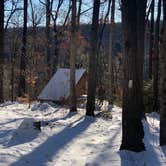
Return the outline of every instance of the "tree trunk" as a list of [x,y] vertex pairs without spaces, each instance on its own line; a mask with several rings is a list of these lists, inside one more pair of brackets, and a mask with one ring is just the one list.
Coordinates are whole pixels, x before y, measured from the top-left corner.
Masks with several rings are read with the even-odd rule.
[[0,3],[0,103],[3,102],[3,66],[4,50],[4,0],[1,0]]
[[76,51],[77,53],[75,45],[76,41],[76,0],[72,0],[72,14],[71,31],[71,42],[70,59],[70,110],[71,112],[75,112],[77,111],[76,104],[76,91],[75,76],[75,72],[76,56]]
[[146,6],[147,0],[137,0],[137,7],[138,5],[137,16],[137,45],[138,51],[137,49],[138,58],[138,62],[137,60],[139,71],[139,73],[140,89],[139,93],[140,97],[140,108],[142,116],[142,118],[145,117],[143,97],[143,80],[144,79],[143,72],[144,64],[145,48],[145,39],[146,23],[145,19],[146,15]]
[[115,0],[112,0],[111,15],[111,23],[110,28],[109,43],[109,56],[108,67],[109,83],[109,90],[108,88],[109,94],[109,104],[113,105],[114,97],[114,77],[113,62],[112,48],[113,46],[113,36],[115,25],[114,19],[115,11]]
[[54,55],[52,59],[53,59],[52,72],[54,73],[56,70],[58,65],[59,59],[59,53],[58,55],[59,51],[59,41],[60,43],[58,36],[59,34],[60,36],[60,34],[57,28],[57,23],[58,17],[60,10],[61,7],[63,3],[63,0],[58,0],[56,11],[55,15],[51,14],[53,15],[51,15],[54,23],[53,22],[54,26]]
[[155,0],[152,0],[151,5],[151,15],[150,30],[150,40],[149,55],[149,78],[152,79],[152,59],[154,47],[154,12]]
[[82,0],[79,0],[78,10],[77,17],[77,24],[79,27],[80,23],[80,18],[82,5]]
[[166,49],[166,0],[163,0],[164,17],[164,21],[162,33],[161,37],[160,46],[160,144],[161,146],[166,145],[166,53],[165,55]]
[[27,36],[27,12],[28,4],[28,0],[24,0],[24,18],[23,29],[22,44],[21,56],[20,63],[20,72],[19,85],[18,96],[20,97],[24,95],[25,95],[26,91],[26,63],[27,57],[26,52]]
[[87,102],[86,111],[86,115],[90,116],[94,116],[95,104],[96,85],[96,80],[97,72],[96,74],[97,65],[96,67],[97,63],[98,47],[98,33],[99,19],[100,1],[101,0],[94,0],[93,11],[92,23],[91,30],[91,52],[89,60],[89,70],[88,87],[88,93]]
[[50,22],[51,14],[50,7],[51,3],[50,5],[50,0],[46,0],[46,28],[45,32],[46,36],[46,50],[47,60],[47,64],[50,68],[51,61],[50,63],[51,56],[50,58],[51,54],[50,56],[51,53],[50,52],[50,47],[51,49],[50,44],[51,44],[50,39]]
[[[14,71],[15,65],[16,52],[17,50],[16,49],[17,45],[16,47],[16,41],[13,39],[12,38],[12,43],[11,56],[11,99],[13,103],[14,99],[14,81],[15,75]],[[15,37],[13,34],[12,37],[13,38],[15,38]]]
[[13,103],[14,99],[14,78],[15,74],[14,73],[15,61],[14,56],[15,58],[15,53],[13,53],[11,59],[11,99]]
[[[139,0],[139,4],[137,0],[122,0],[122,19],[123,33],[124,67],[124,73],[123,96],[123,103],[122,110],[123,108],[122,117],[122,143],[120,148],[121,150],[125,149],[137,152],[145,150],[143,140],[144,134],[142,122],[141,123],[143,113],[142,112],[143,108],[142,91],[143,65],[144,49],[144,44],[140,44],[142,39],[142,43],[144,43],[144,32],[142,33],[145,21],[146,0]],[[143,25],[139,25],[142,21]],[[138,49],[143,50],[142,52]]]
[[52,72],[54,73],[56,70],[58,66],[59,58],[58,54],[59,52],[59,45],[58,32],[56,23],[54,21],[54,54],[53,59]]
[[153,111],[158,111],[159,109],[158,93],[159,89],[159,75],[158,77],[159,73],[159,38],[160,28],[160,24],[161,8],[161,0],[159,0],[158,3],[158,11],[156,23],[155,28],[155,34],[154,49],[153,65],[153,90],[154,96]]

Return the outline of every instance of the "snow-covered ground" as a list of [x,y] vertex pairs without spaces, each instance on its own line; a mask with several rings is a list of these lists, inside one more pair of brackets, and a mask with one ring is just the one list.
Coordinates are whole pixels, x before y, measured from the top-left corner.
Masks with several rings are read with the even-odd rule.
[[[69,109],[58,107],[53,107],[45,103],[41,104],[37,103],[32,105],[31,109],[28,109],[28,105],[8,102],[0,105],[0,166],[8,166],[6,165],[15,166],[54,166],[166,166],[166,158],[162,149],[158,144],[159,132],[159,116],[155,113],[147,115],[147,122],[144,122],[145,137],[144,141],[146,145],[147,152],[135,153],[127,151],[118,151],[121,143],[121,109],[117,107],[114,107],[112,112],[113,118],[112,120],[105,120],[101,118],[95,118],[85,117],[85,110],[80,108],[77,114],[69,113]],[[38,121],[38,120],[42,121],[41,131],[32,128],[33,121]],[[166,153],[166,147],[163,148]]]

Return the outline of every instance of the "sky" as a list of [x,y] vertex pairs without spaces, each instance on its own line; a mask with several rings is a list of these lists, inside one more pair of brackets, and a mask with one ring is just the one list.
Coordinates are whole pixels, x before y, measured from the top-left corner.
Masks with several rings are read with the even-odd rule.
[[[37,18],[40,18],[41,16],[41,21],[40,26],[46,25],[45,24],[44,4],[43,6],[39,1],[39,0],[32,0],[33,4],[35,7],[35,13]],[[67,11],[68,10],[69,0],[64,0],[64,2],[60,10],[60,12],[58,22],[60,25],[63,22]],[[80,18],[81,23],[86,24],[87,24],[91,23],[92,17],[92,9],[82,15]],[[15,14],[14,13],[12,20],[11,18],[11,23],[13,22],[17,22],[14,24],[21,24],[17,26],[21,26],[22,22],[22,11],[20,11]],[[93,4],[93,1],[91,0],[83,0],[82,9],[82,11],[84,11],[90,8],[92,8]],[[119,5],[120,4],[116,3],[116,9],[115,20],[116,22],[120,22],[121,20],[121,13],[119,9]],[[105,16],[105,14],[107,11],[108,4],[107,3],[103,5],[101,5],[100,10],[100,17]],[[6,17],[5,21],[9,15],[9,9],[10,11],[12,7],[11,2],[10,0],[5,4],[6,11],[5,13]],[[14,1],[19,1],[18,5],[17,3],[17,8],[22,8],[23,6],[23,0],[16,0]],[[30,12],[31,14],[30,5],[29,3],[29,10],[28,8],[29,18],[29,23],[27,24],[31,25],[31,17]],[[55,12],[57,4],[57,3],[58,2],[54,0],[54,5],[53,9]],[[10,26],[13,26],[13,24],[10,24]],[[46,0],[41,0],[43,2]]]
[[[39,0],[32,0],[33,4],[35,7],[34,9],[37,20],[38,19],[40,18],[41,20],[39,25],[42,26],[46,25],[45,24],[45,7],[39,1]],[[64,21],[65,16],[67,12],[69,4],[69,0],[64,0],[64,2],[61,8],[59,13],[58,24],[62,24]],[[22,11],[20,11],[13,15],[11,22],[12,23],[15,22],[15,26],[22,26],[23,19],[22,16],[23,15]],[[81,15],[80,19],[81,23],[86,24],[90,24],[92,19],[92,9],[90,10],[82,15]],[[119,1],[121,0],[116,0],[115,22],[121,22],[121,12],[119,8]],[[82,11],[84,11],[90,8],[92,8],[93,4],[93,0],[83,0],[82,9]],[[104,18],[107,11],[108,3],[109,2],[107,2],[103,5],[101,5],[100,10],[100,20],[103,16]],[[5,16],[6,14],[6,19],[5,19],[6,21],[9,15],[9,10],[12,8],[11,3],[12,0],[8,0],[5,5],[6,9]],[[18,1],[17,7],[20,8],[24,7],[23,6],[23,0],[15,0],[16,3]],[[28,25],[31,26],[31,15],[30,4],[29,7],[28,11],[29,15],[28,19],[29,21]],[[55,12],[57,4],[57,0],[54,0],[54,1],[53,9]],[[156,4],[155,9],[157,11],[157,1],[159,0],[156,0]],[[148,0],[148,5],[146,6],[150,6],[149,5],[150,0]],[[155,17],[156,19],[156,14],[157,12],[155,12]],[[45,2],[45,0],[41,0],[43,2]],[[103,1],[107,1],[105,0],[101,0],[101,2]],[[10,24],[10,26],[14,26],[12,25],[14,24]]]

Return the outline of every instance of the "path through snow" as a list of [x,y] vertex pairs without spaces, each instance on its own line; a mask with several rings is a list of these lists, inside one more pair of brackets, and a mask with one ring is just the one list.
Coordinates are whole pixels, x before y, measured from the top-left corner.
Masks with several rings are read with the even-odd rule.
[[[127,151],[118,151],[121,143],[121,109],[117,107],[113,107],[113,119],[106,121],[100,118],[92,118],[84,116],[86,110],[80,109],[77,114],[70,114],[68,109],[59,107],[53,107],[47,104],[43,104],[41,105],[37,103],[33,105],[31,111],[26,104],[10,103],[6,103],[0,106],[0,166],[67,166],[166,166],[166,161],[165,156],[162,150],[158,145],[159,131],[159,116],[156,114],[151,114],[147,116],[147,122],[144,122],[145,136],[145,140],[147,151],[140,153],[135,153]],[[40,132],[31,127],[26,130],[19,126],[23,123],[30,120],[30,119],[41,120],[43,123],[42,131]],[[49,123],[49,125],[45,124]]]

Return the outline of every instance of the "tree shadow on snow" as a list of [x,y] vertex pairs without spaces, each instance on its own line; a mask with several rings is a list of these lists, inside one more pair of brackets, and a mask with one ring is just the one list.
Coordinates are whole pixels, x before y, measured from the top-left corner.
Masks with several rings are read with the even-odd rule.
[[56,108],[53,112],[51,112],[44,114],[44,116],[48,116],[53,114],[59,111],[60,109],[60,107]]
[[[21,144],[22,144],[33,141],[33,140],[39,136],[40,132],[40,130],[36,129],[33,125],[35,119],[31,118],[20,118],[19,120],[23,119],[22,123],[20,125],[17,129],[13,130],[10,131],[11,135],[10,140],[9,140],[5,143],[4,144],[6,148],[14,146]],[[53,127],[54,123],[59,120],[64,120],[68,118],[70,118],[75,114],[69,113],[64,116],[65,117],[59,118],[55,118],[50,120],[42,121],[41,122],[41,123],[43,126],[50,125],[48,126]],[[8,123],[12,123],[19,119],[17,119],[7,122]]]
[[16,130],[13,130],[12,135],[10,139],[6,144],[6,148],[13,146],[14,146],[28,142],[30,142],[36,138],[40,132],[39,130],[35,129],[35,127],[33,125],[34,119],[32,118],[24,118],[24,119],[20,125]]
[[71,142],[89,127],[95,120],[95,118],[87,117],[84,118],[80,118],[78,121],[78,119],[70,125],[64,128],[63,130],[56,134],[50,137],[42,144],[38,146],[38,147],[28,154],[22,157],[17,161],[16,162],[11,164],[10,166],[19,166],[26,165],[27,162],[29,165],[42,166],[46,166],[47,164],[47,162],[53,162],[53,160],[52,158],[56,156],[60,150],[64,148],[70,142]]
[[[99,151],[95,151],[93,152],[95,156],[96,157],[90,156],[90,157],[87,161],[86,166],[96,166],[109,165],[114,166],[114,163],[116,166],[120,163],[119,154],[117,153],[117,149],[119,150],[121,140],[117,140],[117,139],[121,133],[121,127],[120,127],[118,128],[117,128],[112,131],[111,130],[110,136],[111,136],[106,145],[104,146],[100,149],[100,153],[97,152]],[[96,146],[101,146],[102,145],[98,145]],[[96,148],[98,149],[100,147]]]
[[25,118],[16,118],[18,119],[13,119],[6,122],[0,123],[0,126],[9,124],[15,122],[19,120],[23,120]]
[[0,130],[0,145],[5,146],[7,141],[9,141],[11,133],[13,130]]
[[43,120],[42,123],[44,126],[47,125],[52,125],[57,121],[62,120],[60,121],[68,119],[75,115],[77,113],[72,112],[74,113],[68,112],[70,113],[66,113],[63,117],[54,118],[49,120]]
[[[15,123],[15,122],[23,120],[25,118],[19,118],[17,119],[13,119],[6,122],[0,123],[1,128],[0,131],[0,144],[4,146],[6,146],[9,141],[10,140],[14,130],[13,131],[12,127],[7,127],[4,125],[6,125],[10,124],[10,126],[11,126],[11,123]],[[5,127],[2,127],[3,126]]]
[[86,166],[99,166],[103,165],[120,166],[165,166],[166,164],[165,160],[166,162],[165,156],[161,156],[161,149],[157,141],[159,139],[158,131],[159,131],[158,128],[155,128],[155,134],[150,131],[150,127],[147,123],[144,127],[145,131],[146,129],[145,138],[145,145],[147,150],[143,152],[137,153],[125,150],[119,151],[119,148],[121,143],[119,140],[117,143],[117,139],[118,135],[122,135],[120,133],[121,128],[118,128],[111,137],[107,144],[104,148],[100,150],[100,153],[96,156],[96,153],[98,152],[94,152],[94,153],[96,157],[92,158],[94,157],[90,157],[86,164]]

